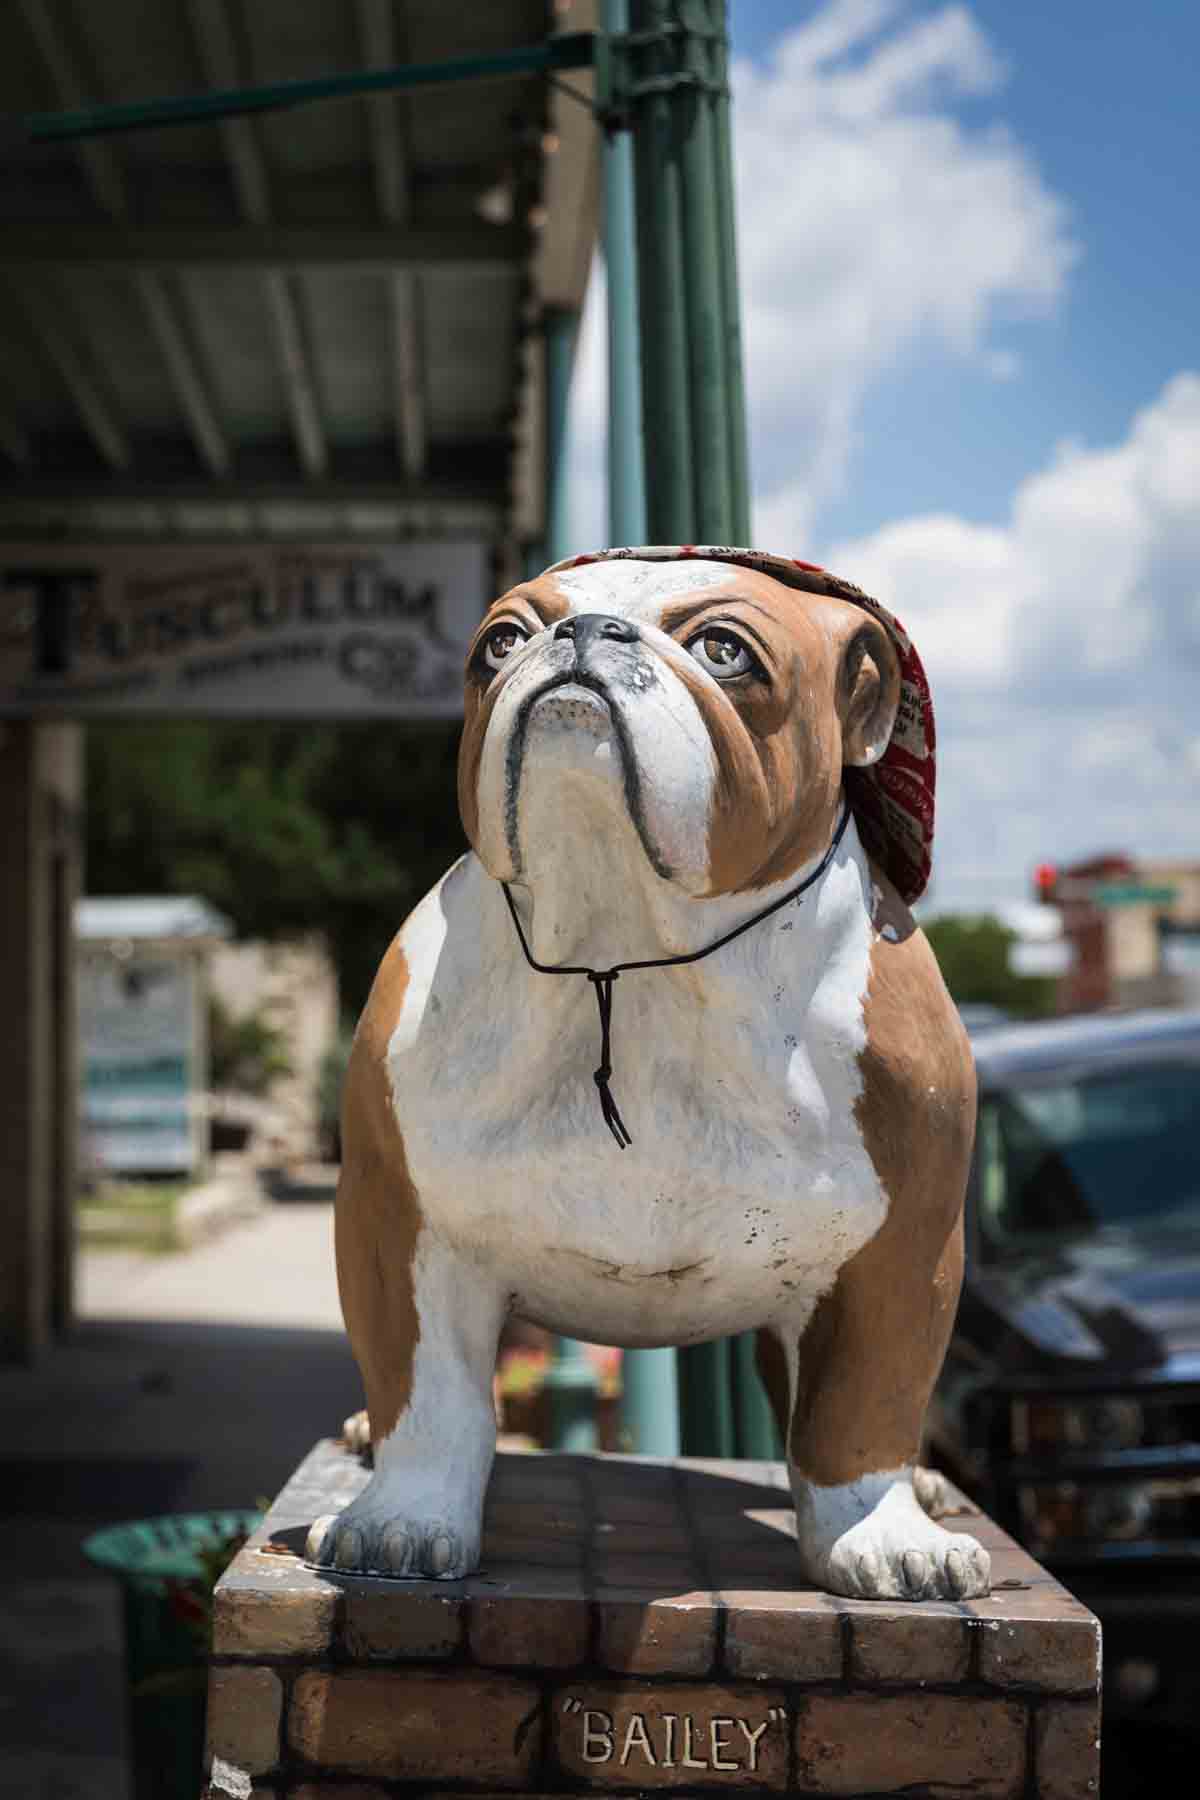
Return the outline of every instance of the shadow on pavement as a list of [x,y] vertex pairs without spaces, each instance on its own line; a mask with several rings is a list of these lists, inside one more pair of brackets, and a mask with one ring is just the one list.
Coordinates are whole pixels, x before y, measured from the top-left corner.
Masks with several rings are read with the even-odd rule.
[[340,1331],[109,1320],[80,1325],[34,1369],[0,1369],[0,1487],[10,1524],[0,1541],[0,1800],[127,1800],[119,1588],[83,1558],[80,1542],[101,1525],[163,1513],[252,1507],[276,1493],[317,1438],[339,1432],[343,1418],[361,1404],[361,1385],[345,1337]]
[[297,1167],[259,1167],[258,1181],[263,1194],[271,1201],[277,1203],[331,1203],[335,1200],[339,1168],[333,1164],[310,1164]]

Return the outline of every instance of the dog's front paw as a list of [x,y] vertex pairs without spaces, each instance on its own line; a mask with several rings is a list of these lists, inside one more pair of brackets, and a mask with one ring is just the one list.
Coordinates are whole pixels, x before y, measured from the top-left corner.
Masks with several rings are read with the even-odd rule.
[[478,1547],[461,1527],[443,1518],[419,1518],[403,1514],[385,1514],[356,1502],[341,1513],[318,1518],[309,1529],[305,1555],[311,1565],[348,1574],[375,1575],[404,1579],[455,1579],[470,1573],[478,1563]]
[[960,1600],[988,1593],[990,1581],[990,1557],[970,1535],[949,1532],[930,1518],[914,1493],[911,1477],[902,1471],[894,1476],[872,1477],[841,1487],[821,1488],[801,1482],[797,1487],[797,1531],[802,1560],[813,1579],[834,1593],[857,1599]]
[[826,1564],[828,1585],[834,1592],[851,1598],[916,1600],[931,1599],[959,1600],[988,1593],[990,1578],[990,1557],[970,1535],[948,1532],[932,1523],[926,1532],[897,1534],[876,1529],[869,1519],[837,1539]]

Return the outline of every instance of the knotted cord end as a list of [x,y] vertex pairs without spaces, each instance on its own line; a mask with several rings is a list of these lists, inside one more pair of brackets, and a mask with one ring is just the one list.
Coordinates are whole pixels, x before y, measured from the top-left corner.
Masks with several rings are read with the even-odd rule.
[[603,1116],[619,1147],[623,1149],[632,1143],[608,1084],[612,1073],[610,1059],[610,1030],[613,984],[618,978],[618,970],[588,971],[588,978],[596,991],[601,1027],[601,1062],[592,1076],[597,1086]]

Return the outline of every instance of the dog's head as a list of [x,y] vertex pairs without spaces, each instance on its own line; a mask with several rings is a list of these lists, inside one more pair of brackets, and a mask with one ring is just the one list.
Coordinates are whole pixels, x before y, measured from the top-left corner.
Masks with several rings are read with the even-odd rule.
[[845,769],[871,769],[888,750],[901,698],[901,666],[893,631],[864,606],[826,592],[806,592],[758,568],[696,554],[683,559],[633,552],[548,572],[509,591],[488,610],[469,651],[459,785],[464,829],[487,870],[498,879],[519,880],[539,848],[528,836],[552,828],[556,808],[587,788],[602,793],[657,874],[691,896],[711,896],[755,889],[787,877],[823,850],[834,828]]

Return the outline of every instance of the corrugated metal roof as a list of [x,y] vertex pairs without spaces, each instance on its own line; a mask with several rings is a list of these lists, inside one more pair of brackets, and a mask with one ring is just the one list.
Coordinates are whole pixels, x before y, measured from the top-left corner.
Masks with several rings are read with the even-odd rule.
[[198,896],[123,896],[119,897],[79,899],[75,909],[75,936],[80,941],[162,940],[228,938],[234,929],[230,920]]
[[[596,223],[597,130],[586,114],[534,75],[305,106],[275,115],[117,135],[74,145],[5,144],[8,180],[0,194],[0,533],[11,536],[271,536],[347,528],[339,508],[371,505],[375,533],[498,529],[515,506],[523,532],[537,525],[536,475],[520,442],[537,440],[538,370],[523,346],[542,305],[580,304]],[[17,115],[509,49],[595,24],[595,0],[499,0],[453,8],[435,0],[198,0],[21,0],[0,10],[0,110]]]

